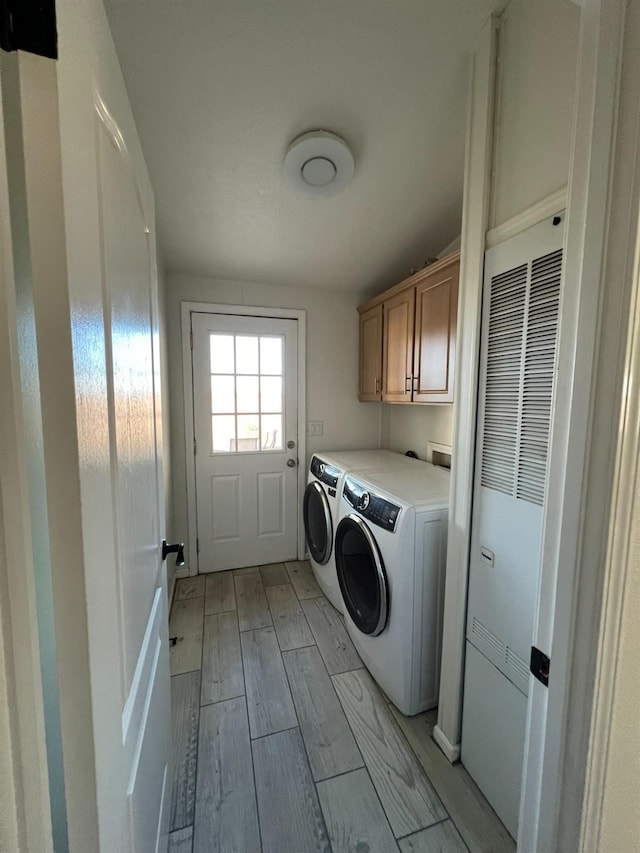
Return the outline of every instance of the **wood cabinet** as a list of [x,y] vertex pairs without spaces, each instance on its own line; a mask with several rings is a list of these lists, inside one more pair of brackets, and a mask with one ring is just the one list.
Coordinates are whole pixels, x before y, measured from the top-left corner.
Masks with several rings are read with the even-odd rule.
[[382,359],[383,365],[382,400],[386,402],[411,402],[412,394],[412,354],[414,327],[415,293],[409,288],[393,296],[383,303],[383,338]]
[[393,403],[449,403],[453,401],[459,268],[459,253],[456,252],[384,292],[360,307],[360,382],[359,399],[363,401],[383,401]]
[[377,401],[381,400],[382,374],[382,344],[383,310],[382,304],[378,304],[360,314],[360,363],[359,386],[359,400],[364,401]]
[[437,271],[416,286],[415,328],[413,360],[413,402],[428,403],[442,403],[453,402],[453,390],[455,358],[459,266],[458,261]]

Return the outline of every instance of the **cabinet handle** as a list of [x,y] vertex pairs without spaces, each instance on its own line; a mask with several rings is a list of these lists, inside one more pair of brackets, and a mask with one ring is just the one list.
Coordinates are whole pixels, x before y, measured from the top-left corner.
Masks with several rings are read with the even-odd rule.
[[375,380],[375,392],[376,394],[381,392],[381,381],[378,377]]
[[414,376],[413,379],[413,386],[412,388],[413,392],[417,392],[418,390],[418,376]]
[[412,381],[412,377],[410,376],[406,377],[405,386],[405,392],[407,393],[411,391]]

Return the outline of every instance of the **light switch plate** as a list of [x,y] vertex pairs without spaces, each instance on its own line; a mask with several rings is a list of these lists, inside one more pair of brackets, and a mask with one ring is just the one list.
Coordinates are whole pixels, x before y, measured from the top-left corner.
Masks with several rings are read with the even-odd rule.
[[307,434],[313,436],[323,436],[323,421],[309,421],[307,425]]

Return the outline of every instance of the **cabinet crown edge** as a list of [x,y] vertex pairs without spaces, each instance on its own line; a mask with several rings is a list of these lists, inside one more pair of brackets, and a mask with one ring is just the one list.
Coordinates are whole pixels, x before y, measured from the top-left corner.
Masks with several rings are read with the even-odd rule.
[[378,294],[359,306],[357,310],[361,314],[382,303],[386,300],[404,290],[415,286],[435,273],[458,261],[460,257],[460,250],[456,250],[438,261],[425,267],[402,281]]

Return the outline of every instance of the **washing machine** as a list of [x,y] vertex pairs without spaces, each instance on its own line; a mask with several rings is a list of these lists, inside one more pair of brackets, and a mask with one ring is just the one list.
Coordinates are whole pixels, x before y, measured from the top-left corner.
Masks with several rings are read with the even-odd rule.
[[439,683],[449,498],[449,471],[424,463],[419,469],[403,468],[384,472],[351,473],[344,476],[334,547],[337,577],[343,601],[345,624],[353,642],[368,670],[399,710],[406,715],[413,715],[437,706]]
[[334,553],[334,534],[338,520],[339,501],[344,477],[348,472],[359,471],[412,470],[422,470],[427,463],[387,450],[368,450],[364,451],[332,451],[313,455],[310,462],[307,484],[303,499],[303,516],[307,546],[312,570],[321,589],[337,610],[343,611],[342,599],[336,575]]

